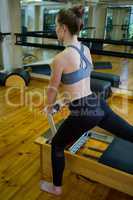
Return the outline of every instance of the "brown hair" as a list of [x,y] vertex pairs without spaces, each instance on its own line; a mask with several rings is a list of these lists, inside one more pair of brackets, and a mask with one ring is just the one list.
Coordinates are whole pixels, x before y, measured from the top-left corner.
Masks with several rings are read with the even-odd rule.
[[84,12],[82,5],[78,6],[76,6],[72,8],[66,9],[68,10],[64,9],[61,9],[58,14],[57,16],[59,17],[57,18],[59,23],[61,24],[65,24],[68,28],[71,34],[73,35],[78,34],[81,29],[82,29],[83,25],[82,17]]

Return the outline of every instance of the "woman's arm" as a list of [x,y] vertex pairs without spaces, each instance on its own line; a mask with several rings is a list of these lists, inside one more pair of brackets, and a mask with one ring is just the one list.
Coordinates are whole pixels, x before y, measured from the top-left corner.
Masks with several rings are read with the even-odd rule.
[[61,60],[60,61],[59,57],[56,57],[52,63],[51,65],[51,69],[52,71],[49,85],[47,90],[46,105],[47,106],[49,107],[49,110],[54,103],[55,103],[58,92],[58,88],[60,84],[61,80],[62,72],[63,72],[63,68]]

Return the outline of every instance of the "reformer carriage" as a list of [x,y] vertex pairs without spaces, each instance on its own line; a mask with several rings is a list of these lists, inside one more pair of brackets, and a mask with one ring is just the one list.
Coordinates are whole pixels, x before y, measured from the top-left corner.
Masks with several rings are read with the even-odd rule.
[[[67,147],[65,151],[66,161],[66,168],[75,173],[84,177],[100,183],[115,189],[133,196],[133,143],[117,138],[113,137],[112,135],[108,135],[90,130],[82,135],[75,143]],[[56,126],[52,114],[48,114],[48,120],[50,127],[50,129],[35,141],[40,147],[40,158],[41,176],[42,180],[46,175],[46,168],[49,169],[49,173],[51,174],[51,147],[50,143],[52,138],[56,133],[57,129],[63,121],[61,120]],[[55,107],[58,111],[59,106],[57,105]]]

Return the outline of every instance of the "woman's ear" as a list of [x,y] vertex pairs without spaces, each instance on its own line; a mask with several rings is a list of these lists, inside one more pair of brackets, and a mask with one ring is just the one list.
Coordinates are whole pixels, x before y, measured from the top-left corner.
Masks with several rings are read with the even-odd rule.
[[63,25],[63,29],[65,33],[66,32],[68,28],[67,27],[64,23]]

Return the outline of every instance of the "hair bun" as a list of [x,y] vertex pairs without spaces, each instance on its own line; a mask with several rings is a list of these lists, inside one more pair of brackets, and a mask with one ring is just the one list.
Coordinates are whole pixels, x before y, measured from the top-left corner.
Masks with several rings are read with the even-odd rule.
[[74,6],[72,9],[72,10],[76,15],[78,17],[82,18],[82,17],[84,13],[84,9],[82,5],[78,5],[80,6]]

